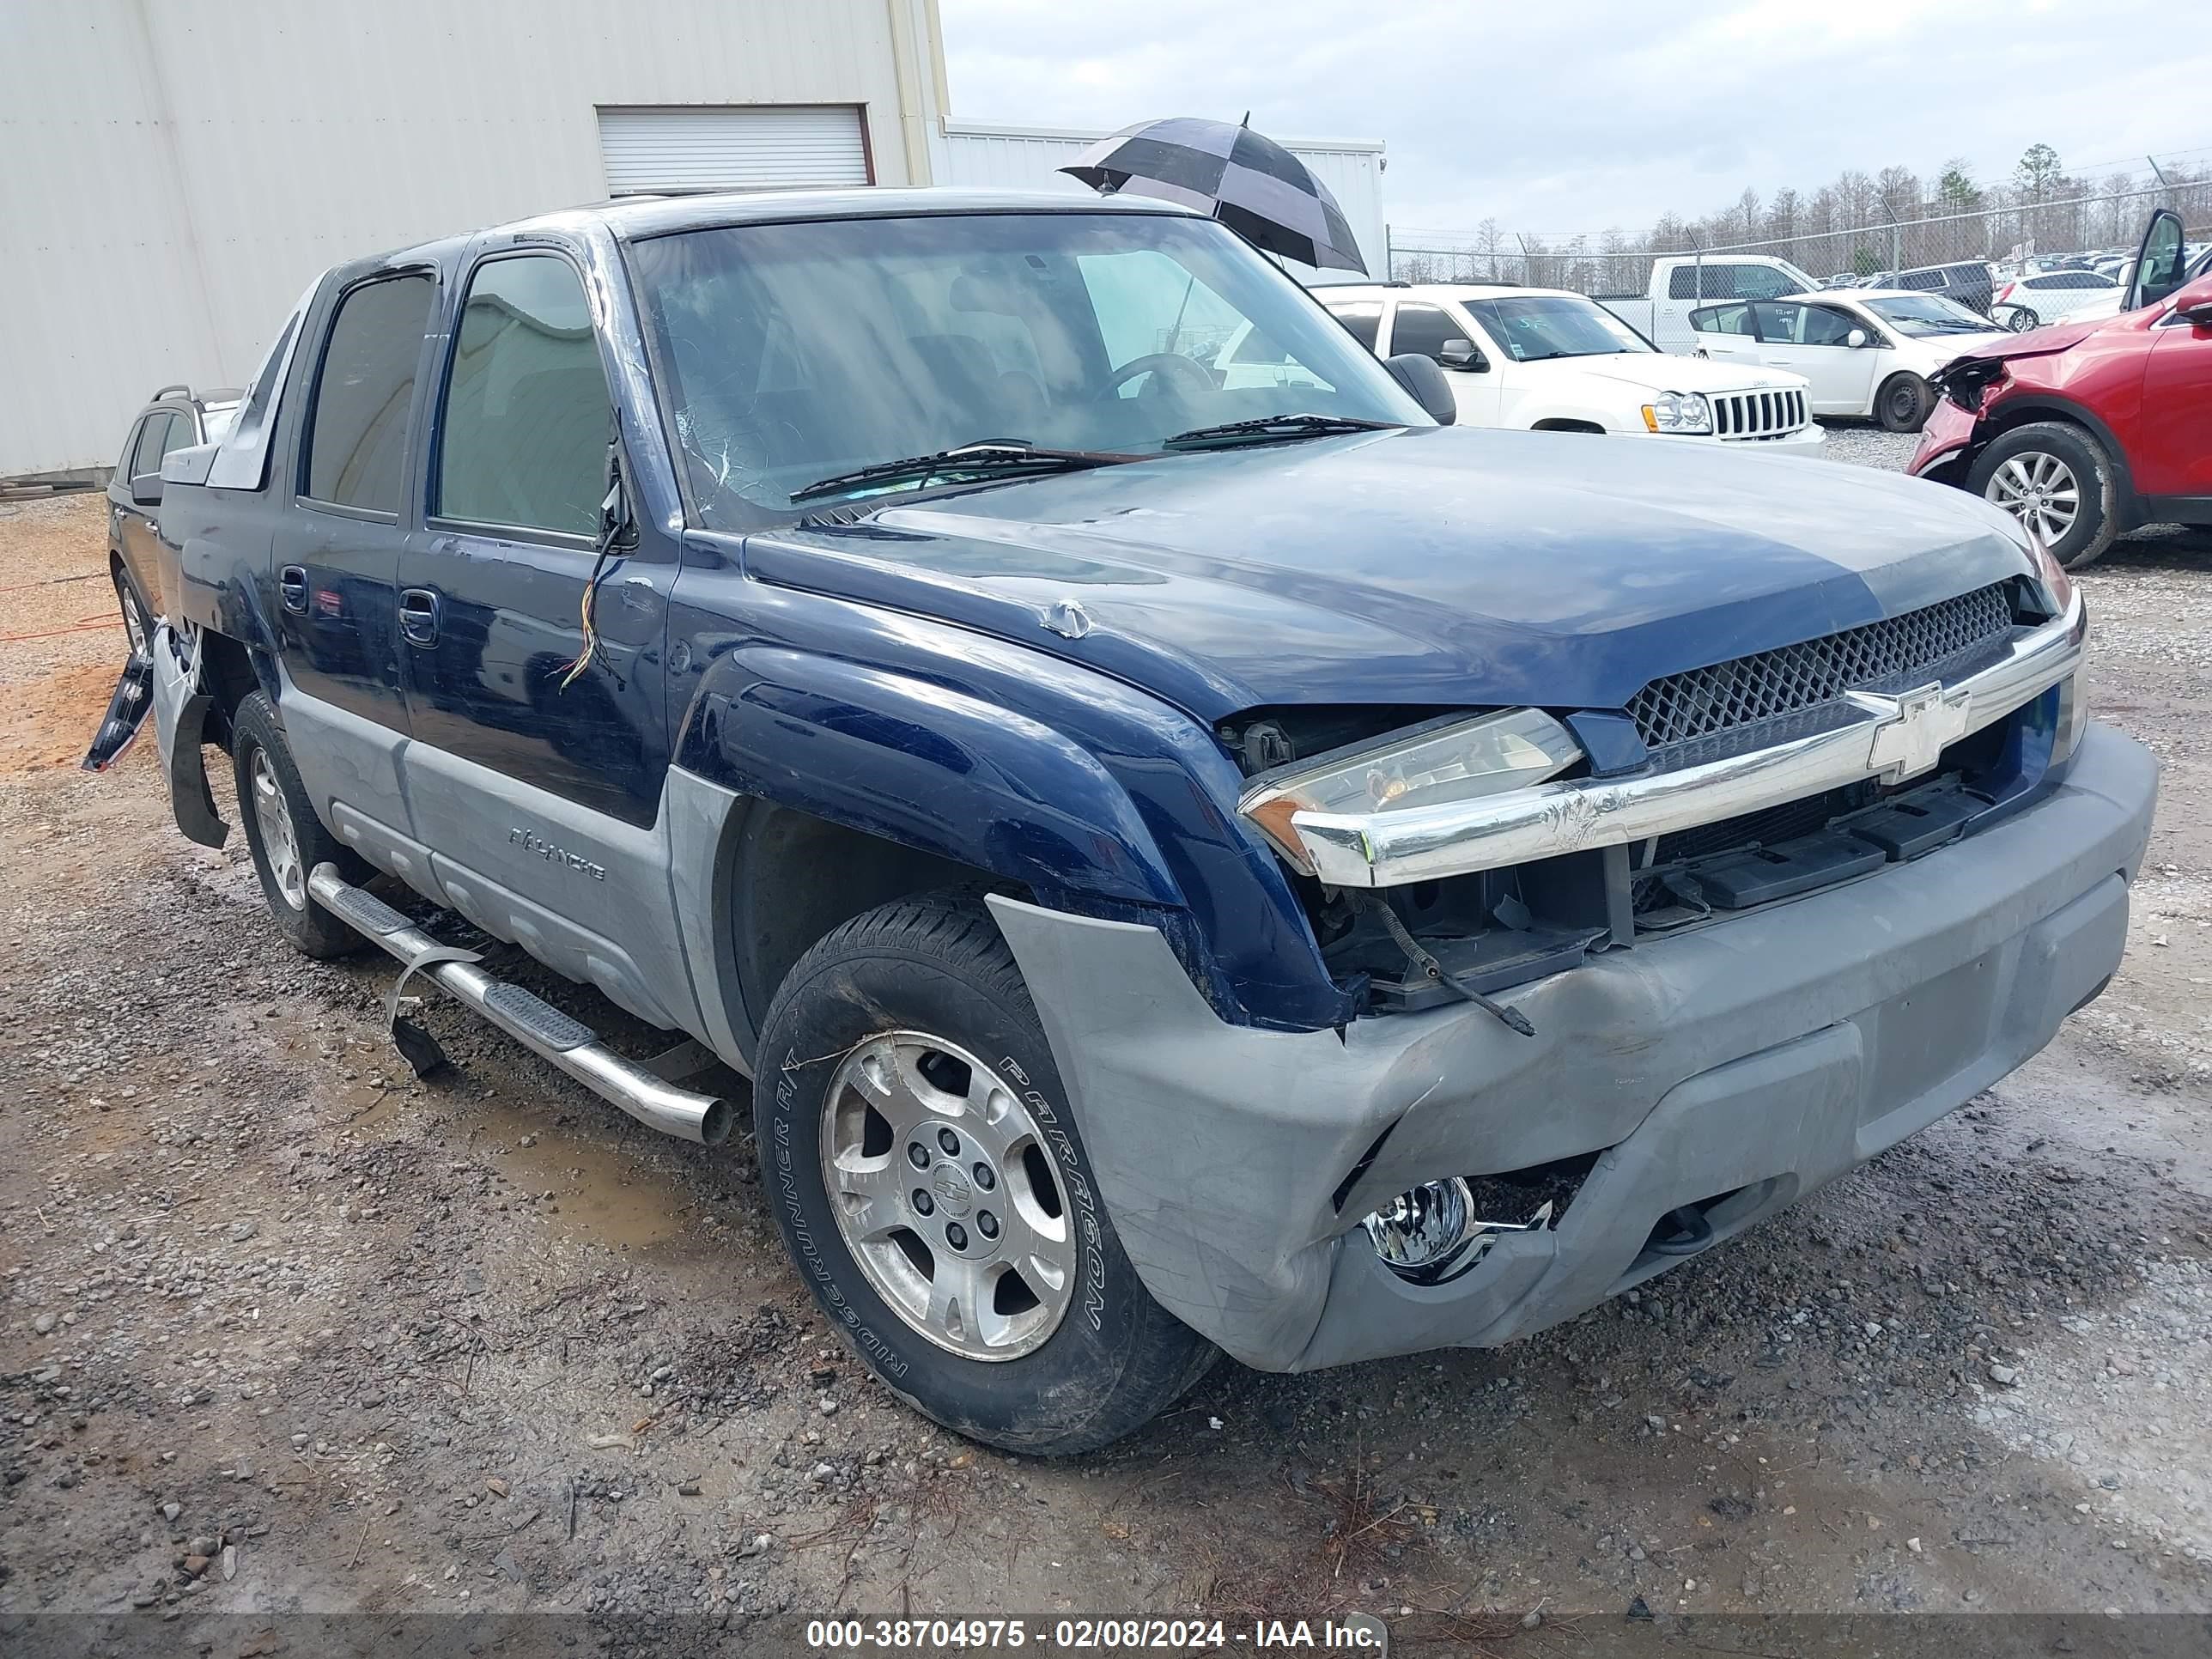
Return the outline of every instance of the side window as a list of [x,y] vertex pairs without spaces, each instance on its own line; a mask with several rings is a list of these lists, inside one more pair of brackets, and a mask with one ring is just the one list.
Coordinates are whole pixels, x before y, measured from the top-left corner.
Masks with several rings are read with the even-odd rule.
[[1692,265],[1680,265],[1674,268],[1669,274],[1668,297],[1675,300],[1718,296],[1719,290],[1708,284],[1706,294],[1699,293],[1698,278],[1699,267]]
[[1797,285],[1781,271],[1769,267],[1746,264],[1722,268],[1732,275],[1731,285],[1723,291],[1731,297],[1759,299],[1775,297],[1797,291]]
[[438,483],[432,511],[441,518],[586,536],[595,534],[605,486],[606,447],[611,431],[611,404],[580,280],[573,266],[556,256],[534,255],[493,259],[477,267],[461,311],[440,422]]
[[1468,338],[1468,328],[1452,320],[1440,309],[1431,305],[1401,303],[1396,308],[1392,326],[1390,355],[1416,353],[1440,362],[1443,347],[1447,340]]
[[147,417],[141,429],[129,470],[130,477],[160,471],[161,457],[173,445],[167,437],[172,427],[178,423],[179,417],[168,411],[157,410]]
[[1844,347],[1851,330],[1859,325],[1856,320],[1842,311],[1821,307],[1802,306],[1802,343],[1809,345]]
[[1754,332],[1751,319],[1752,307],[1747,302],[1708,307],[1692,313],[1690,319],[1692,329],[1699,332],[1748,336]]
[[1759,334],[1762,341],[1771,343],[1795,344],[1803,343],[1808,307],[1803,305],[1761,301],[1753,307]]
[[379,279],[351,290],[343,299],[328,332],[310,416],[305,495],[316,501],[390,513],[398,512],[404,491],[406,422],[420,352],[435,294],[435,283],[425,274]]
[[1330,311],[1361,344],[1371,351],[1375,349],[1378,337],[1382,307],[1378,302],[1357,302],[1329,307]]

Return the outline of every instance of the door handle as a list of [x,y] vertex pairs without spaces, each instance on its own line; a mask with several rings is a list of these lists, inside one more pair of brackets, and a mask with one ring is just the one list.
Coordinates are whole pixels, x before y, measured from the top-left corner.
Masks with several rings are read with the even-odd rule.
[[402,634],[411,644],[426,647],[436,643],[439,630],[440,598],[432,589],[410,588],[402,591],[399,602],[399,623]]
[[280,589],[283,608],[289,614],[304,615],[307,608],[308,587],[305,568],[298,565],[286,565],[280,571]]

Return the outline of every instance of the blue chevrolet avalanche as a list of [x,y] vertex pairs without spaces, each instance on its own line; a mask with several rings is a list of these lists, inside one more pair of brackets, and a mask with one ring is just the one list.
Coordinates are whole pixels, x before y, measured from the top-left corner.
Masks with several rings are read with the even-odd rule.
[[[1739,1232],[1962,1103],[2033,1055],[2116,971],[2156,788],[2148,753],[2087,717],[2082,597],[2013,519],[1957,491],[1776,454],[1458,428],[1432,364],[1377,361],[1273,265],[1218,223],[1161,204],[879,190],[643,201],[554,216],[341,265],[302,298],[222,438],[162,459],[156,540],[165,614],[132,659],[117,718],[150,705],[179,827],[222,842],[204,750],[228,751],[246,836],[278,929],[313,957],[374,946],[644,1122],[709,1147],[731,1133],[730,1104],[696,1086],[715,1060],[752,1078],[751,1132],[777,1225],[823,1314],[891,1389],[944,1425],[1003,1448],[1067,1453],[1112,1441],[1176,1400],[1220,1352],[1277,1371],[1512,1338],[1569,1318]],[[407,889],[670,1034],[665,1055],[634,1057],[391,904]],[[420,1071],[443,1060],[431,1031],[404,1014],[392,1032]],[[1217,367],[1230,338],[1261,339],[1266,376]]]

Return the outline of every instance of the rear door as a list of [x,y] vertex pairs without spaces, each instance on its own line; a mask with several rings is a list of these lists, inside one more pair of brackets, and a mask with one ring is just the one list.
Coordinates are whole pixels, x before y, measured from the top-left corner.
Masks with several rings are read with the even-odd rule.
[[155,617],[166,614],[154,521],[159,501],[140,499],[140,492],[157,486],[140,482],[152,474],[157,480],[164,455],[174,449],[188,446],[194,441],[191,419],[188,413],[158,406],[146,415],[134,432],[118,477],[111,483],[109,494],[118,550],[138,592]]
[[1699,349],[1711,360],[1755,366],[1759,361],[1760,343],[1753,319],[1751,302],[1738,301],[1692,311],[1690,320]]
[[375,730],[403,735],[407,721],[398,680],[397,578],[404,526],[411,424],[439,289],[435,271],[416,268],[371,274],[339,292],[315,349],[290,471],[291,510],[280,515],[274,549],[283,662],[290,681],[284,717],[296,750],[305,745],[292,726],[301,717],[329,727],[326,741],[345,746],[387,747]]

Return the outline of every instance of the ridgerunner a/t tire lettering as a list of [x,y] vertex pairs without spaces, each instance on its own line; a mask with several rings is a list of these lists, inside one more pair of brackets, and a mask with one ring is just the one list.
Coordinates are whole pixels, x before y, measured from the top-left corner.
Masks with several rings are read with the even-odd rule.
[[1021,975],[988,910],[973,894],[947,894],[896,902],[848,921],[811,948],[783,981],[763,1023],[756,1093],[756,1139],[770,1205],[793,1262],[823,1312],[874,1373],[916,1409],[957,1432],[1006,1449],[1049,1455],[1093,1450],[1137,1428],[1195,1383],[1216,1351],[1152,1300],[1121,1247]]

